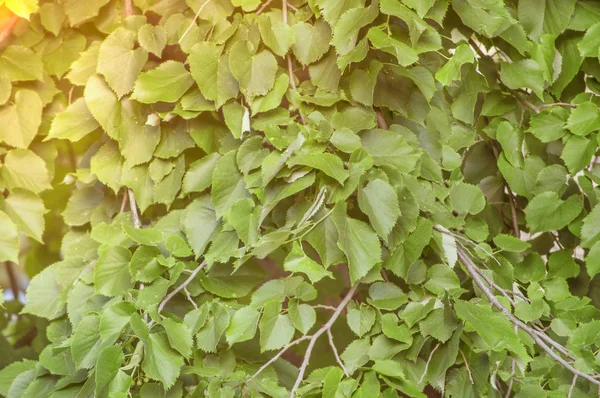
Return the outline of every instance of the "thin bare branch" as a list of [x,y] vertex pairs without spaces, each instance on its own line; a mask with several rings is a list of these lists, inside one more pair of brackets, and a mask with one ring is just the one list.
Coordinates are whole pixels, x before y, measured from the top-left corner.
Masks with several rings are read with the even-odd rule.
[[[290,85],[295,92],[297,92],[297,88],[295,80],[295,75],[293,67],[293,63],[289,51],[286,57]],[[282,5],[282,22],[287,25],[288,23],[288,5],[287,0],[283,0]],[[299,108],[298,111],[302,124],[306,124],[306,120],[303,114]]]
[[122,201],[120,209],[120,213],[124,212],[125,209],[128,201],[128,190],[125,190],[124,194],[123,195]]
[[458,247],[458,256],[471,278],[490,302],[494,306],[498,309],[514,324],[531,336],[535,343],[554,360],[573,374],[583,378],[587,380],[595,385],[600,386],[600,381],[596,379],[592,376],[582,372],[575,368],[569,363],[561,357],[553,350],[546,343],[535,330],[514,316],[494,295],[490,289],[481,278],[476,270],[477,267],[467,254],[462,246]]
[[137,205],[133,191],[130,189],[127,190],[129,198],[130,209],[132,216],[135,229],[136,228],[141,228],[141,222],[140,217],[138,211]]
[[19,282],[14,269],[13,267],[13,263],[9,261],[8,261],[4,263],[9,281],[11,290],[13,294],[14,300],[18,300],[19,294],[21,290]]
[[256,15],[259,15],[264,12],[264,10],[274,1],[272,0],[268,0],[257,10]]
[[133,9],[132,0],[124,0],[125,10],[125,17],[129,17],[129,16],[133,15]]
[[20,19],[17,15],[13,15],[13,16],[9,21],[2,31],[0,33],[0,44],[4,42],[11,34],[15,26],[19,20]]
[[577,104],[558,102],[559,103],[543,104],[538,107],[541,109],[559,106],[562,107],[576,108],[579,105]]
[[286,345],[272,358],[268,361],[255,372],[246,382],[247,383],[255,378],[263,371],[269,366],[279,359],[287,350],[293,346],[298,344],[303,341],[310,339],[313,336],[309,335],[305,335],[291,342]]
[[378,127],[381,129],[387,130],[388,128],[387,122],[386,122],[384,117],[381,111],[376,111],[376,115],[377,119]]
[[315,334],[310,337],[309,344],[305,353],[303,361],[299,369],[298,375],[290,393],[290,398],[293,398],[297,389],[302,381],[311,357],[312,351],[316,342],[321,335],[329,330],[335,322],[342,312],[354,295],[358,287],[359,283],[355,283],[350,289],[336,309],[336,310],[326,324],[321,327]]
[[418,382],[419,385],[423,380],[427,373],[429,365],[432,359],[433,355],[439,347],[440,347],[441,343],[437,343],[437,344],[434,348],[430,353],[423,372]]
[[474,382],[470,368],[469,364],[462,350],[459,349],[459,351],[462,357],[465,364],[466,370],[471,384],[474,384]]
[[331,347],[337,362],[342,369],[346,377],[350,376],[341,359],[338,352],[334,342],[332,334],[330,329],[327,329],[327,333],[330,346]]
[[578,377],[577,375],[574,375],[570,388],[568,394],[568,398],[571,398],[572,396],[573,391]]
[[200,14],[206,5],[210,3],[212,1],[210,0],[206,0],[198,10],[189,26],[188,27],[179,39],[178,44],[180,43],[192,28],[195,24]]
[[158,307],[158,313],[160,313],[171,299],[182,290],[186,289],[186,288],[203,268],[205,267],[207,261],[203,261],[190,275],[182,284],[177,287],[162,300]]

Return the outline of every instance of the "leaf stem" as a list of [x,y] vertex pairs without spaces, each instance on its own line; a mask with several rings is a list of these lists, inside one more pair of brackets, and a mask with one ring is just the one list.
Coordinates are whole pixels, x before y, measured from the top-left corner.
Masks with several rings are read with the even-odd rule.
[[142,225],[138,211],[137,204],[134,195],[133,191],[129,188],[128,187],[127,191],[129,198],[129,203],[135,229],[136,228],[141,228]]
[[207,4],[211,2],[211,0],[206,0],[198,10],[189,26],[188,27],[179,39],[177,43],[179,44],[184,38],[195,24],[195,23],[199,16],[202,11]]
[[129,16],[133,15],[133,9],[132,0],[124,0],[125,12],[125,17],[129,17]]

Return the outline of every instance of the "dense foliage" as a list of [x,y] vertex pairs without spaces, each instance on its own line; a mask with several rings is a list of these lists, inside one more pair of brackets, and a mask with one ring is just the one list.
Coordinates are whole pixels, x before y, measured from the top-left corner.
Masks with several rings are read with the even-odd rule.
[[265,396],[381,397],[440,395],[447,397],[586,397],[598,394],[600,383],[600,164],[596,164],[600,129],[600,4],[592,0],[128,0],[0,0],[0,140],[0,262],[31,277],[23,306],[18,299],[4,302],[0,322],[0,394],[10,397],[232,397]]

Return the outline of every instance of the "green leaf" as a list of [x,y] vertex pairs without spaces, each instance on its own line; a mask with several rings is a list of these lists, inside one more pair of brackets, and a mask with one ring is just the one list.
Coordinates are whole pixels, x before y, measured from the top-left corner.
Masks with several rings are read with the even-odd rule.
[[322,20],[318,20],[313,24],[302,22],[296,23],[293,27],[296,40],[291,47],[295,57],[302,65],[312,64],[322,58],[328,51],[330,46],[331,32],[328,24]]
[[368,185],[358,191],[358,201],[360,209],[368,216],[372,226],[381,238],[385,240],[393,228],[398,218],[401,214],[397,196],[395,190],[386,182],[380,179],[376,179],[369,182]]
[[537,137],[541,141],[545,143],[551,142],[559,139],[566,134],[565,125],[570,112],[563,108],[552,108],[554,109],[544,111],[534,115],[531,117],[529,131]]
[[285,56],[292,44],[296,41],[293,29],[287,23],[283,23],[280,19],[274,17],[274,14],[263,14],[258,20],[259,30],[264,43],[277,55],[281,57]]
[[130,278],[128,265],[131,258],[131,253],[124,247],[117,246],[107,248],[100,256],[94,266],[94,283],[96,292],[111,297],[124,295],[127,290],[133,286]]
[[186,209],[182,219],[182,225],[189,243],[197,259],[203,253],[220,223],[217,218],[214,208],[208,196],[203,196],[194,200]]
[[226,309],[219,303],[213,303],[211,306],[211,315],[196,335],[196,344],[198,348],[206,352],[216,352],[216,348],[222,336],[225,332],[230,322],[230,317]]
[[229,57],[226,55],[221,55],[222,50],[213,43],[207,42],[201,42],[192,47],[189,59],[191,73],[201,92],[207,99],[215,101],[216,108],[220,108],[226,101],[237,96],[239,89],[238,83],[231,72],[229,64]]
[[213,171],[218,161],[221,157],[221,155],[217,153],[212,153],[190,164],[183,181],[182,192],[185,194],[192,192],[202,192],[211,185]]
[[17,228],[9,216],[0,210],[0,261],[10,261],[18,264],[19,248],[19,238]]
[[166,239],[165,246],[168,251],[175,257],[187,257],[192,256],[193,252],[187,243],[183,238],[178,235],[171,235]]
[[256,97],[252,103],[252,114],[255,114],[269,111],[278,108],[282,101],[283,97],[288,89],[289,83],[289,78],[286,74],[281,74],[275,81],[273,88],[264,96],[260,97]]
[[192,85],[194,80],[182,63],[173,61],[168,61],[161,64],[156,69],[141,73],[137,80],[131,98],[139,102],[145,103],[164,102],[177,102],[181,97]]
[[341,77],[341,72],[337,64],[337,58],[334,51],[330,50],[327,55],[321,58],[318,62],[314,63],[309,66],[309,71],[311,82],[317,87],[331,93],[337,93],[340,79]]
[[33,152],[26,149],[13,149],[6,154],[1,172],[4,182],[9,190],[20,188],[25,189],[37,194],[47,189],[51,188],[50,181],[46,164],[43,159]]
[[295,329],[288,314],[279,314],[279,309],[280,303],[274,303],[271,305],[266,307],[259,325],[260,331],[260,344],[261,352],[279,349],[291,341],[295,331]]
[[395,56],[398,62],[402,66],[408,66],[414,63],[418,60],[418,54],[412,47],[399,40],[392,37],[380,29],[374,27],[369,30],[367,36],[372,45],[376,48]]
[[71,24],[76,25],[84,21],[94,17],[99,13],[100,8],[107,4],[110,0],[90,0],[84,4],[76,0],[66,0],[64,5],[65,11],[68,17]]
[[117,95],[119,99],[132,91],[136,80],[148,58],[148,53],[142,48],[134,48],[136,37],[135,33],[124,28],[118,28],[107,37],[100,47],[98,62],[98,72],[104,76],[108,84]]
[[226,331],[226,337],[227,341],[230,346],[234,344],[252,339],[255,336],[260,314],[257,310],[251,307],[243,307],[235,313]]
[[274,85],[277,68],[277,61],[271,52],[267,50],[263,50],[255,54],[251,51],[246,42],[240,41],[232,46],[229,54],[229,64],[233,75],[239,83],[241,88],[249,97],[253,97],[257,95],[266,95]]
[[398,308],[409,300],[408,299],[407,295],[397,286],[389,282],[376,282],[369,287],[369,303],[379,309],[393,310]]
[[292,299],[289,303],[288,308],[288,313],[294,327],[303,334],[307,334],[310,329],[315,325],[316,321],[316,313],[315,309],[311,306],[307,304],[301,303],[296,299]]
[[0,140],[11,146],[21,148],[27,148],[33,140],[39,129],[42,119],[42,111],[43,105],[38,93],[32,90],[22,89],[16,92],[14,103],[0,107],[0,123],[3,127],[0,131]]
[[21,232],[43,244],[42,238],[45,228],[44,214],[47,212],[42,201],[39,197],[32,193],[24,190],[16,189],[4,200],[4,211],[10,216]]
[[118,139],[120,134],[119,129],[121,122],[121,106],[116,96],[109,87],[103,78],[97,75],[90,77],[85,87],[84,96],[86,104],[90,112],[110,137],[114,139]]
[[530,37],[534,40],[538,40],[542,35],[547,33],[556,36],[560,34],[567,26],[574,12],[576,0],[536,0],[529,2],[523,2],[518,4],[518,18]]
[[525,218],[533,233],[534,232],[560,230],[569,224],[580,214],[583,209],[583,205],[581,199],[578,195],[573,195],[563,201],[556,192],[544,192],[534,197],[529,203],[525,209]]
[[442,85],[446,86],[450,85],[453,81],[461,79],[461,69],[464,64],[471,63],[475,61],[474,55],[472,50],[467,44],[461,44],[457,46],[453,55],[447,63],[435,73],[435,77]]
[[331,367],[325,376],[323,381],[322,398],[334,398],[337,391],[340,386],[340,383],[344,376],[344,372],[340,368],[336,367]]
[[104,347],[100,338],[99,331],[99,316],[95,315],[86,315],[81,321],[73,333],[71,343],[71,353],[77,369],[89,369],[95,366],[100,353]]
[[235,202],[225,217],[226,221],[235,229],[239,237],[244,243],[246,245],[253,245],[258,241],[259,233],[260,207],[256,207],[252,199],[246,198]]
[[566,127],[574,134],[581,136],[587,135],[593,131],[600,129],[600,112],[597,105],[591,102],[586,102],[577,106],[577,108],[573,109],[567,121]]
[[375,310],[371,307],[362,303],[356,307],[349,307],[347,315],[347,321],[348,325],[353,332],[359,337],[361,337],[371,330],[375,323],[376,315]]
[[173,320],[169,318],[166,318],[162,320],[161,324],[164,328],[166,332],[170,345],[184,357],[189,358],[192,352],[193,339],[191,332],[185,324]]
[[531,243],[525,242],[514,236],[506,234],[497,234],[493,239],[494,243],[501,249],[505,251],[520,253],[527,249],[531,247]]
[[138,39],[140,46],[148,52],[153,54],[160,58],[167,41],[167,32],[163,27],[155,25],[149,24],[144,24],[138,31]]
[[79,98],[74,102],[65,110],[59,113],[54,119],[49,133],[47,139],[53,138],[60,139],[66,139],[72,142],[76,142],[95,130],[100,126],[87,107],[86,103],[84,98]]
[[361,139],[363,147],[372,158],[375,165],[382,166],[391,166],[397,168],[400,172],[407,173],[411,172],[415,167],[421,155],[415,148],[410,145],[404,136],[389,130],[369,130],[361,133]]
[[142,368],[149,378],[162,382],[165,388],[168,389],[173,385],[179,376],[180,370],[184,363],[183,357],[181,356],[170,347],[167,337],[162,333],[151,333],[144,344],[144,360]]
[[591,279],[600,272],[600,242],[596,242],[592,247],[585,258],[586,269]]
[[234,203],[241,199],[249,197],[250,195],[246,188],[245,182],[242,175],[238,169],[236,163],[236,155],[235,151],[230,151],[218,160],[213,171],[212,180],[211,198],[215,209],[217,217],[221,217],[225,213],[232,207]]
[[312,283],[316,283],[325,277],[333,278],[332,274],[315,261],[308,257],[304,252],[301,246],[298,242],[294,242],[292,249],[284,261],[284,270],[295,273],[300,272],[306,274]]
[[338,245],[347,257],[351,280],[353,284],[358,280],[366,275],[377,263],[381,262],[381,248],[379,240],[376,234],[369,225],[361,221],[346,216],[345,211],[345,207],[339,205],[334,209],[333,218],[339,236]]
[[121,346],[110,346],[103,349],[100,353],[97,360],[95,374],[95,393],[98,394],[112,381],[117,374],[124,360],[124,355]]
[[461,182],[453,186],[450,191],[450,202],[453,209],[462,214],[476,214],[480,212],[484,209],[486,202],[481,190],[476,186]]
[[511,63],[502,63],[501,68],[500,77],[502,81],[508,88],[516,90],[522,88],[529,88],[541,99],[543,99],[544,83],[543,70],[538,63],[530,59],[523,60]]
[[[64,314],[66,301],[66,292],[63,285],[59,281],[60,276],[55,267],[51,266],[46,268],[32,279],[26,291],[26,303],[23,312],[52,320]],[[2,220],[2,226],[9,225],[10,220]],[[0,213],[0,218],[2,218],[3,213]]]
[[515,331],[513,330],[513,326],[503,314],[497,312],[493,312],[488,308],[470,302],[459,300],[455,300],[454,307],[458,317],[467,322],[474,328],[482,339],[495,351],[509,350],[521,357],[525,361],[529,361],[530,357]]
[[343,162],[338,156],[328,153],[300,153],[293,157],[288,161],[288,165],[291,166],[301,165],[306,166],[320,170],[328,176],[336,180],[339,184],[343,184],[349,175],[347,170],[345,170]]
[[158,277],[164,272],[164,268],[159,264],[157,258],[160,254],[160,250],[156,247],[142,246],[136,250],[131,259],[129,265],[129,270],[132,280],[147,283],[151,282]]
[[334,26],[331,45],[335,47],[338,54],[343,55],[351,51],[356,45],[360,29],[372,23],[378,14],[378,10],[377,3],[373,3],[368,7],[355,8],[345,11]]
[[0,55],[0,69],[7,78],[13,82],[20,81],[43,80],[43,69],[44,67],[40,55],[34,52],[30,49],[26,47],[18,45],[12,45],[5,48]]

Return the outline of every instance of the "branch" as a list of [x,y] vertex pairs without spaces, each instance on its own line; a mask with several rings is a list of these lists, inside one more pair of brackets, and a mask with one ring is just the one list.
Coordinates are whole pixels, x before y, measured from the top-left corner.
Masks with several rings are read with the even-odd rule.
[[280,358],[287,350],[293,346],[298,344],[303,341],[310,339],[313,336],[305,335],[291,342],[286,345],[272,358],[268,361],[255,372],[246,382],[247,383],[251,381],[259,375],[263,371],[269,366]]
[[211,2],[211,0],[206,0],[199,9],[195,15],[192,21],[188,27],[180,38],[177,43],[179,44],[188,33],[195,24],[195,23],[205,6]]
[[132,0],[124,0],[125,10],[125,17],[129,17],[129,16],[133,15],[133,11]]
[[274,1],[272,0],[267,0],[258,10],[256,13],[256,15],[260,15],[266,8],[267,7]]
[[5,27],[0,33],[0,44],[4,42],[11,34],[15,26],[19,20],[20,19],[17,15],[13,15],[13,16]]
[[351,377],[350,376],[341,359],[338,352],[334,342],[332,334],[330,329],[327,329],[327,332],[329,343],[331,347],[337,362],[343,371],[346,376],[347,377]]
[[21,290],[19,282],[13,267],[13,263],[9,261],[6,261],[5,264],[6,270],[10,285],[11,290],[13,294],[13,299],[17,301],[19,300],[19,294]]
[[553,359],[576,376],[584,378],[595,385],[600,386],[600,381],[596,379],[592,376],[582,372],[575,368],[555,352],[545,343],[537,332],[517,318],[497,299],[489,288],[480,277],[476,270],[476,266],[466,253],[463,247],[459,245],[458,250],[458,257],[463,264],[466,270],[474,282],[488,299],[492,305],[498,309],[515,325],[530,335],[537,345]]
[[162,311],[167,303],[179,292],[187,287],[197,275],[206,265],[206,261],[203,261],[190,275],[183,283],[176,288],[164,298],[161,302],[158,307],[158,314]]
[[474,384],[474,382],[470,368],[470,367],[467,360],[465,355],[464,355],[463,351],[459,349],[459,351],[462,357],[465,364],[466,370],[471,384]]
[[135,229],[136,228],[141,228],[141,222],[138,211],[136,202],[133,191],[132,190],[128,188],[129,203]]
[[378,126],[381,129],[387,130],[388,128],[387,122],[386,122],[384,117],[381,111],[376,111],[376,115]]
[[327,323],[320,328],[315,334],[310,337],[309,345],[307,349],[297,377],[290,394],[290,398],[293,398],[297,389],[302,381],[311,357],[312,351],[317,340],[321,335],[330,329],[354,295],[358,287],[359,283],[357,283],[352,286]]
[[427,373],[429,365],[436,350],[440,347],[441,343],[438,343],[430,353],[423,372],[418,382],[419,385],[422,382],[424,378]]
[[577,104],[558,102],[559,103],[543,104],[538,107],[541,109],[558,106],[565,107],[575,108],[579,105]]

